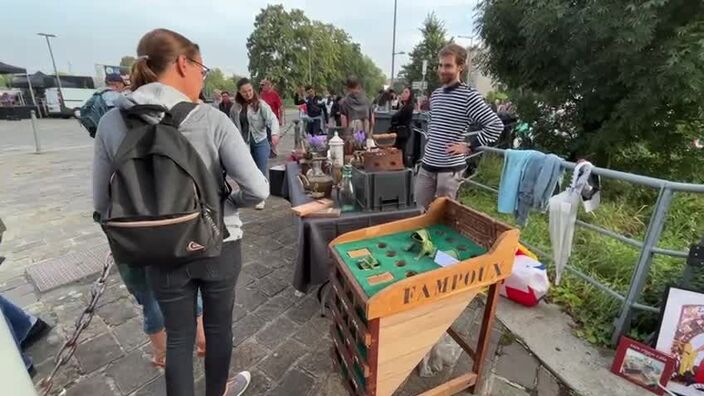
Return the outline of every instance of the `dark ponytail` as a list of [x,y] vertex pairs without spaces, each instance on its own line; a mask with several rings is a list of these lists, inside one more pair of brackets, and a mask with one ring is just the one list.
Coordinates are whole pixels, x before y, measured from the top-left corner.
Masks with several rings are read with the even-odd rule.
[[141,38],[137,48],[137,53],[138,57],[136,61],[132,66],[130,79],[132,92],[143,85],[158,81],[159,75],[166,71],[169,65],[175,61],[180,55],[184,55],[190,58],[196,57],[200,53],[198,45],[176,32],[165,29],[156,29],[147,33]]

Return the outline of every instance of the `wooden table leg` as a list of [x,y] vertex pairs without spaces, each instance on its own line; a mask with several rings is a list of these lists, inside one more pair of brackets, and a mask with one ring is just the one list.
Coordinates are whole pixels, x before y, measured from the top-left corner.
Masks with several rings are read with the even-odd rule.
[[469,392],[475,394],[476,386],[483,380],[482,373],[484,359],[489,347],[495,316],[496,307],[499,296],[499,284],[492,284],[489,289],[487,300],[484,310],[483,318],[476,350],[474,355],[473,372],[477,375],[475,384],[469,388]]

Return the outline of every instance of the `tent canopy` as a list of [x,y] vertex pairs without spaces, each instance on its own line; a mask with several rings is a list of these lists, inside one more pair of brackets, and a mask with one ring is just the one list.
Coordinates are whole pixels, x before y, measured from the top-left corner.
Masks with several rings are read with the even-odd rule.
[[24,73],[27,71],[23,68],[22,68],[14,66],[1,62],[0,63],[0,74],[15,74]]

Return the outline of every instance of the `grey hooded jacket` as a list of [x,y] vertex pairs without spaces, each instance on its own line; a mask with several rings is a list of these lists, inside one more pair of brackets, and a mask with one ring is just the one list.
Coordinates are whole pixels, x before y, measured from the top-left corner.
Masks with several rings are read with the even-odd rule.
[[[247,113],[247,117],[249,124],[249,135],[255,144],[267,139],[267,128],[271,130],[272,135],[279,135],[279,123],[278,119],[267,103],[260,99],[258,111],[254,111],[252,107],[248,105]],[[230,117],[239,131],[243,131],[240,124],[240,114],[243,108],[238,102],[234,102],[230,112]],[[245,139],[248,144],[251,139]]]
[[[229,177],[237,183],[239,189],[232,193],[225,206],[225,224],[230,234],[229,240],[242,238],[241,223],[237,211],[238,207],[253,206],[267,198],[269,194],[269,183],[256,166],[240,133],[226,115],[209,105],[200,103],[183,121],[179,130],[193,146],[217,180],[222,178],[223,167]],[[178,103],[189,100],[184,94],[172,87],[161,83],[155,82],[140,87],[132,93],[116,99],[117,108],[111,110],[102,117],[98,126],[95,142],[92,179],[94,208],[102,216],[106,216],[109,202],[109,182],[112,172],[112,160],[128,130],[119,109],[126,109],[138,104],[156,104],[171,108]],[[163,112],[143,116],[145,122],[158,123],[163,116]]]

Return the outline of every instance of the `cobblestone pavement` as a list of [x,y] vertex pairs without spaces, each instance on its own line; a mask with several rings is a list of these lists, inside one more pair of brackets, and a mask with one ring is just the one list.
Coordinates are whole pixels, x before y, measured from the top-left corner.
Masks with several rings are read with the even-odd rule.
[[[28,350],[38,371],[35,382],[47,374],[53,364],[53,356],[73,329],[75,321],[89,299],[91,277],[41,294],[23,273],[28,265],[106,243],[102,233],[91,221],[90,178],[91,142],[73,120],[41,120],[40,125],[46,153],[32,154],[31,132],[25,122],[0,122],[0,186],[0,215],[8,229],[0,250],[8,259],[0,268],[0,293],[54,325],[50,335]],[[345,391],[331,365],[327,318],[321,317],[319,305],[314,293],[298,297],[291,286],[292,266],[296,251],[296,229],[286,201],[272,197],[263,212],[244,211],[243,267],[236,290],[236,302],[233,314],[234,346],[231,371],[250,370],[254,378],[246,395],[344,395]],[[84,331],[79,348],[67,366],[60,371],[55,383],[57,390],[65,389],[67,395],[165,395],[163,372],[152,367],[149,362],[149,350],[138,306],[122,284],[118,275],[113,273],[90,326]],[[559,395],[565,392],[547,370],[498,326],[492,337],[491,355],[486,364],[487,377],[481,393],[491,395]],[[472,360],[463,353],[455,365],[430,378],[411,376],[398,395],[414,395],[470,368]],[[474,342],[479,324],[481,302],[475,300],[455,324],[455,328]],[[195,358],[197,394],[203,394],[203,360]],[[282,145],[282,154],[292,145],[292,132]]]

